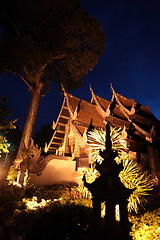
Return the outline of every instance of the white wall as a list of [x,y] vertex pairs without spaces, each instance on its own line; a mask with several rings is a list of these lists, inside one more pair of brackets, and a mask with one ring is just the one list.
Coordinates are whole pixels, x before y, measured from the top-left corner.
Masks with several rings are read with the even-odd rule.
[[34,175],[31,180],[35,185],[42,185],[61,184],[71,184],[79,182],[77,178],[78,174],[75,170],[76,166],[76,162],[75,161],[71,161],[54,159],[48,163],[41,176],[36,176]]

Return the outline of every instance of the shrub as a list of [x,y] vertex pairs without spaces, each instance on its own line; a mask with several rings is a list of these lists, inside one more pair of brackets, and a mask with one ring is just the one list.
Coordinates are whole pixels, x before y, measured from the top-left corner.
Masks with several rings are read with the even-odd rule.
[[[15,239],[27,240],[39,238],[40,239],[48,239],[57,238],[61,235],[60,239],[74,239],[77,234],[80,236],[75,239],[83,239],[83,235],[87,233],[91,219],[91,200],[78,198],[78,191],[76,187],[71,188],[70,186],[56,185],[47,186],[39,187],[22,188],[12,185],[8,185],[4,186],[1,186],[0,191],[0,239],[7,240],[11,235]],[[27,209],[26,202],[30,199],[37,199],[37,206],[36,210],[32,211]],[[47,203],[46,207],[42,208],[41,207],[42,198],[46,200],[50,199]],[[53,200],[59,198],[63,200],[54,202]],[[59,228],[64,230],[60,231],[59,232]],[[46,230],[48,235],[46,237]]]
[[51,185],[35,187],[26,188],[25,193],[26,197],[30,198],[34,196],[36,196],[39,200],[43,198],[43,199],[48,200],[46,199],[50,199],[52,200],[61,198],[66,199],[72,199],[79,198],[79,192],[77,187],[66,186],[59,184],[53,184],[55,185]]
[[24,194],[24,189],[11,185],[1,185],[0,188],[0,239],[4,239],[2,240],[8,239],[10,239],[6,237],[10,234],[10,228],[11,230],[13,212],[14,212],[16,208],[20,207],[21,203],[22,198],[23,200]]
[[139,216],[132,216],[131,219],[132,224],[131,235],[133,240],[141,240],[139,239],[148,240],[159,240],[160,238],[160,208],[159,208],[152,211],[148,211],[143,214],[142,214]]
[[92,219],[92,213],[91,209],[83,205],[69,201],[64,203],[57,202],[53,202],[52,204],[47,207],[33,211],[29,210],[15,210],[13,218],[13,225],[14,227],[12,233],[15,237],[15,239],[22,239],[26,240],[39,239],[44,239],[48,240],[53,239],[86,239],[87,233],[88,235],[90,231],[90,227]]

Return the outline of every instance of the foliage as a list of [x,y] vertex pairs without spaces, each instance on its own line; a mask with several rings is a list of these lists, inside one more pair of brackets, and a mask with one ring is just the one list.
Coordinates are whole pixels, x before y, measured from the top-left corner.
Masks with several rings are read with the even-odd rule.
[[14,122],[15,124],[16,120],[12,121],[11,122],[8,118],[10,115],[10,110],[7,106],[7,98],[4,96],[3,95],[0,99],[0,129],[3,133],[3,130],[10,129],[16,128],[15,127]]
[[0,136],[0,155],[2,152],[7,153],[9,152],[8,148],[9,150],[9,145],[6,138],[2,136]]
[[1,96],[0,103],[0,155],[1,157],[1,153],[7,153],[9,152],[9,148],[10,144],[8,142],[6,137],[7,133],[8,130],[9,132],[9,129],[13,129],[16,128],[14,124],[16,122],[15,120],[13,121],[8,120],[8,116],[10,115],[10,111],[8,107],[6,106],[7,102],[7,98],[3,96],[2,98]]
[[13,218],[14,226],[14,232],[16,237],[20,236],[24,239],[31,239],[29,240],[36,239],[86,239],[89,229],[91,222],[92,214],[91,209],[86,207],[82,205],[76,205],[73,203],[67,203],[63,204],[58,202],[54,202],[48,207],[40,209],[33,211],[28,211],[23,210],[15,211]]
[[[2,1],[1,6],[1,27],[5,30],[3,35],[2,33],[1,49],[3,62],[2,60],[0,63],[2,70],[16,73],[22,77],[21,74],[29,84],[36,84],[38,75],[42,77],[41,82],[45,84],[48,78],[53,78],[52,71],[54,71],[54,78],[58,82],[62,82],[65,88],[74,88],[80,85],[81,80],[88,71],[92,69],[97,62],[99,56],[103,51],[105,39],[98,21],[88,16],[80,7],[78,0],[68,0],[70,1],[63,0],[59,2],[54,0],[36,3],[32,0],[20,2],[16,0],[14,2],[10,0],[6,4],[6,1]],[[12,11],[9,9],[15,9]]]
[[[106,130],[105,132],[102,128],[101,130],[93,129],[95,130],[91,131],[87,134],[89,147],[93,150],[90,156],[93,161],[98,161],[100,164],[103,160],[102,158],[99,154],[100,150],[104,150],[105,148]],[[112,128],[111,130],[111,134],[112,148],[118,152],[118,156],[115,160],[119,163],[126,157],[127,147],[126,148],[126,143],[123,136],[123,131],[121,128],[117,129],[118,128]]]
[[99,177],[100,174],[99,173],[95,168],[95,165],[93,164],[92,163],[90,168],[86,168],[82,169],[80,173],[81,173],[82,176],[85,174],[87,182],[90,183],[94,182],[97,177]]
[[50,199],[53,201],[56,199],[63,199],[60,201],[66,202],[72,200],[70,199],[79,201],[79,199],[84,200],[82,201],[87,201],[89,200],[85,198],[86,196],[84,193],[83,195],[79,186],[66,186],[58,184],[54,184],[54,185],[43,186],[35,187],[27,187],[25,190],[25,194],[26,198],[32,198],[33,196],[37,197],[38,201],[41,201],[41,199],[45,199],[46,200]]
[[[15,239],[55,239],[86,239],[87,234],[88,234],[92,218],[91,201],[86,199],[73,199],[72,197],[76,195],[70,195],[71,188],[60,185],[44,186],[44,187],[28,189],[26,188],[19,188],[15,186],[11,185],[9,186],[1,187],[0,192],[0,219],[1,229],[5,230],[7,227],[7,231],[0,231],[0,239],[6,239],[6,233],[12,234],[12,238],[15,237]],[[63,195],[65,190],[66,194],[68,191],[68,196],[60,201],[54,201],[50,199],[54,196],[58,196],[58,188],[59,190],[59,196]],[[35,210],[31,210],[25,204],[32,203],[36,206]],[[46,192],[50,189],[48,196],[44,196],[48,198],[48,200],[42,200],[43,193],[48,193]],[[33,195],[35,192],[39,193],[38,198]],[[63,231],[59,231],[59,229],[63,229]]]
[[125,186],[126,187],[130,189],[134,189],[133,193],[130,196],[128,200],[129,201],[128,205],[128,209],[131,213],[132,210],[136,212],[140,211],[139,210],[139,208],[143,208],[147,202],[147,200],[146,196],[148,196],[150,191],[152,191],[155,184],[155,180],[152,175],[148,174],[147,171],[143,171],[140,167],[138,167],[137,163],[133,160],[126,159],[124,162],[124,167],[123,171],[120,172],[119,176],[122,182]]
[[94,182],[96,178],[100,175],[98,171],[95,168],[95,164],[91,164],[91,167],[89,168],[83,168],[80,172],[80,176],[77,178],[79,178],[82,180],[80,181],[79,182],[78,188],[77,188],[81,196],[81,197],[85,197],[86,198],[91,199],[91,194],[89,190],[84,185],[83,177],[84,175],[85,174],[87,182],[90,183]]
[[[41,239],[51,240],[52,239],[75,239],[79,240],[94,239],[93,233],[92,222],[93,215],[92,210],[92,201],[84,198],[80,198],[78,194],[74,194],[77,192],[77,187],[59,185],[55,185],[32,188],[19,188],[13,185],[7,186],[1,186],[0,191],[0,225],[1,223],[0,239],[9,239],[12,234],[12,238],[24,240]],[[131,234],[133,240],[137,240],[141,239],[148,240],[158,240],[160,232],[160,208],[148,211],[142,214],[130,215],[130,220],[133,225],[132,227]],[[31,210],[27,208],[25,203],[34,199],[34,201],[37,205],[43,203],[42,198],[49,199],[56,197],[63,197],[63,200],[57,201],[50,200],[43,208],[39,207],[35,210]],[[159,192],[154,192],[158,198],[157,200],[159,205]],[[37,192],[37,197],[33,197]],[[100,235],[98,239],[102,239]]]
[[15,210],[16,209],[21,205],[20,203],[24,197],[24,189],[11,185],[1,185],[0,188],[0,224],[1,228],[0,235],[0,239],[7,239],[6,236],[8,234],[10,227],[12,223],[12,217]]
[[[120,173],[119,176],[121,181],[125,186],[125,187],[129,189],[133,189],[133,191],[128,200],[129,201],[128,205],[128,209],[130,212],[133,211],[138,212],[140,208],[144,207],[147,202],[147,200],[146,196],[152,191],[155,184],[155,180],[152,175],[148,174],[148,172],[147,171],[143,171],[134,159],[129,159],[128,150],[125,142],[123,130],[121,128],[117,129],[118,128],[112,128],[110,133],[112,144],[112,149],[117,151],[118,155],[115,159],[115,160],[118,165],[121,161],[123,164],[123,169]],[[99,154],[100,150],[104,150],[105,149],[105,145],[106,133],[104,130],[100,130],[94,129],[94,130],[89,132],[88,135],[88,141],[89,145],[92,150],[91,157],[93,161],[93,163],[97,161],[97,162],[102,163],[103,159]],[[95,171],[95,166],[93,164],[92,172],[92,176]]]
[[38,202],[38,201],[37,197],[33,196],[33,197],[29,199],[27,198],[25,198],[22,200],[25,205],[27,210],[36,210],[38,208],[43,208],[49,206],[51,203],[51,199],[47,200],[42,199],[41,202]]
[[[28,0],[18,1],[7,0],[2,0],[0,14],[0,26],[3,30],[1,35],[0,44],[0,70],[14,74],[20,77],[26,84],[32,95],[31,102],[20,146],[21,152],[24,145],[28,146],[36,119],[40,98],[46,94],[50,88],[52,79],[61,86],[62,83],[66,90],[72,90],[81,86],[84,77],[97,63],[100,56],[104,48],[105,38],[101,28],[99,22],[87,15],[80,7],[79,0],[63,0],[59,1],[53,0],[40,1]],[[20,153],[18,152],[19,158]]]
[[71,189],[73,189],[69,186],[66,186],[58,184],[54,184],[54,185],[41,186],[37,187],[30,187],[26,188],[25,193],[27,198],[31,198],[33,196],[37,197],[40,201],[42,198],[46,200],[48,199],[55,200],[53,199],[58,199],[64,197],[62,198],[70,199],[72,195],[71,194]]
[[10,185],[1,185],[0,190],[0,205],[6,206],[6,208],[11,208],[13,209],[17,207],[17,203],[18,205],[20,200],[21,201],[24,197],[25,193],[23,188],[20,188],[16,186]]
[[133,240],[141,240],[139,239],[148,240],[159,240],[160,236],[160,208],[159,208],[152,211],[148,211],[141,215],[137,216],[133,216],[131,217],[132,227],[131,235]]
[[19,145],[22,135],[22,131],[20,130],[19,129],[17,125],[16,128],[8,129],[6,133],[6,137],[8,141],[10,144],[10,153],[11,151],[14,159],[14,157],[18,149]]
[[7,178],[9,185],[15,184],[14,183],[16,179],[18,174],[18,170],[16,170],[14,166],[11,166],[7,175]]

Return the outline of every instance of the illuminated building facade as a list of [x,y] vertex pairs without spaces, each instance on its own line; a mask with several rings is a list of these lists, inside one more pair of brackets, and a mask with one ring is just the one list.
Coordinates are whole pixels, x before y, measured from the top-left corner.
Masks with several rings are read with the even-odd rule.
[[139,104],[135,100],[127,98],[117,93],[111,85],[112,95],[111,102],[96,95],[92,89],[91,90],[92,97],[90,102],[78,98],[64,91],[64,100],[59,115],[55,124],[53,137],[47,147],[47,153],[67,158],[68,161],[75,161],[76,170],[82,167],[88,167],[90,163],[89,155],[91,151],[87,143],[87,132],[89,127],[92,126],[98,129],[105,129],[105,121],[111,124],[111,126],[124,129],[123,131],[126,137],[126,144],[129,150],[130,156],[136,158],[138,163],[153,170],[159,178],[160,168],[160,121],[154,116],[149,107]]

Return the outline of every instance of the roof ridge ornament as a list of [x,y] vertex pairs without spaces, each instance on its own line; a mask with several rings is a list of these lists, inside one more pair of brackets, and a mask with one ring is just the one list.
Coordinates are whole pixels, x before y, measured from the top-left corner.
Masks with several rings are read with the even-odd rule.
[[89,89],[91,93],[92,97],[90,101],[90,103],[92,103],[93,105],[94,99],[94,95],[93,97],[94,93],[90,83],[89,85]]
[[93,91],[91,85],[92,84],[89,84],[89,88],[92,93]]
[[[130,111],[124,107],[124,106],[119,99],[112,85],[112,84],[110,85],[114,96],[117,102],[121,108],[123,113],[131,124],[135,127],[135,129],[145,136],[145,137],[150,138],[152,138],[151,133],[153,132],[148,133],[148,132],[144,130],[140,127],[131,119],[130,120],[130,115],[131,115],[135,114],[133,113],[135,109],[135,105],[133,105],[131,111]],[[132,114],[131,112],[132,110]]]
[[94,99],[96,106],[97,107],[99,112],[101,116],[105,119],[106,115],[106,112],[103,108],[101,104],[97,98],[93,90],[90,88],[92,96],[91,102],[93,102]]
[[130,115],[136,114],[134,113],[136,112],[135,105],[133,104],[129,114]]
[[114,89],[111,83],[110,86],[113,93],[113,95],[114,97],[112,97],[112,101],[114,98],[115,96],[115,98],[117,102],[120,106],[121,108],[122,106],[123,111],[128,115],[133,115],[135,113],[136,109],[135,108],[135,104],[132,105],[131,110],[128,110],[123,104],[118,97],[117,94]]
[[55,130],[56,126],[56,124],[54,120],[53,119],[52,125],[52,129]]
[[110,109],[110,105],[112,104],[108,105],[108,108],[107,106],[105,113],[106,111],[106,116],[107,118],[110,114],[111,112]]
[[110,83],[110,86],[112,93],[111,103],[113,101],[115,97],[114,98],[114,93],[115,91],[113,87],[112,83]]
[[88,131],[86,127],[83,134],[83,139],[86,144],[87,142],[87,131]]
[[66,101],[68,108],[68,110],[73,119],[75,119],[77,114],[76,111],[77,111],[76,108],[74,112],[73,110],[69,103],[69,96],[73,97],[71,96],[73,95],[68,94],[64,87],[64,86],[61,82],[61,87],[64,94],[65,99],[66,97]]
[[78,115],[78,107],[79,109],[78,105],[77,105],[73,113],[72,112],[72,117],[74,121],[77,117]]
[[150,131],[150,133],[152,137],[152,138],[156,137],[156,135],[155,126],[153,124]]
[[63,92],[64,96],[67,96],[67,92],[63,84],[61,82],[61,88]]

